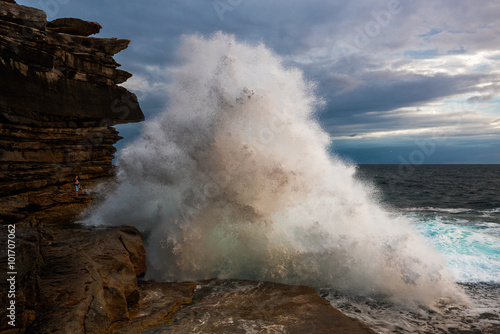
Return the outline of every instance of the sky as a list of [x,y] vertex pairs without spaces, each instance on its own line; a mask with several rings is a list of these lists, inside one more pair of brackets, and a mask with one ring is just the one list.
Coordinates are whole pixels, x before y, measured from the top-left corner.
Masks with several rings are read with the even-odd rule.
[[[286,66],[296,67],[303,71],[306,78],[317,83],[318,93],[326,102],[316,116],[332,140],[331,150],[346,159],[359,164],[375,164],[500,163],[500,2],[496,0],[358,0],[354,1],[320,0],[111,0],[39,0],[31,1],[17,0],[21,4],[43,9],[50,20],[62,17],[75,17],[99,23],[104,27],[96,37],[118,37],[132,40],[129,48],[114,56],[123,68],[134,75],[124,86],[136,93],[147,120],[163,110],[166,103],[164,90],[168,77],[168,68],[174,65],[182,34],[197,34],[208,37],[218,31],[234,34],[237,40],[255,44],[262,43],[282,57]],[[118,143],[120,148],[139,134],[141,124],[118,125],[121,136],[127,138]]]

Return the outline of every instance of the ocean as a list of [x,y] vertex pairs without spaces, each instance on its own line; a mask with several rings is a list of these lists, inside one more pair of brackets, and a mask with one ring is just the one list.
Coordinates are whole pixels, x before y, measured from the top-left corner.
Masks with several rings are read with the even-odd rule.
[[333,305],[351,316],[364,321],[379,333],[500,333],[500,165],[360,165],[356,175],[358,179],[374,185],[377,189],[381,204],[396,215],[403,214],[410,220],[415,229],[424,236],[429,244],[446,257],[448,269],[452,272],[454,279],[470,299],[470,305],[466,307],[449,304],[436,305],[434,309],[406,309],[400,305],[382,303],[372,298],[365,298],[352,294],[343,294],[333,290],[322,289],[323,296],[330,300]]

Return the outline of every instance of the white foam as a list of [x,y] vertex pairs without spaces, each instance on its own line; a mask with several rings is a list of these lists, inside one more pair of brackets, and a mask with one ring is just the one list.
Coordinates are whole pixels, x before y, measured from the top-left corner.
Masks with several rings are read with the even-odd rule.
[[405,208],[404,211],[417,212],[426,211],[437,212],[441,212],[454,214],[459,213],[465,213],[469,212],[474,211],[474,210],[466,208],[446,208],[426,207],[416,207],[412,208]]
[[183,63],[171,70],[173,77],[166,93],[170,102],[164,113],[145,124],[142,138],[123,150],[118,160],[118,173],[113,190],[102,204],[92,209],[85,224],[133,225],[147,235],[148,277],[165,280],[189,280],[215,277],[256,279],[334,288],[366,295],[385,295],[394,300],[427,303],[439,297],[455,297],[456,292],[452,277],[445,268],[445,259],[426,243],[404,217],[392,218],[373,199],[370,190],[354,178],[355,168],[328,154],[329,135],[320,128],[314,114],[321,102],[314,94],[315,86],[306,80],[298,69],[283,67],[280,58],[262,45],[253,46],[235,41],[234,37],[218,33],[209,39],[193,36],[185,37],[180,55]]
[[453,274],[456,281],[463,283],[489,283],[500,284],[500,236],[498,224],[485,222],[476,222],[472,223],[465,220],[447,219],[443,217],[435,217],[431,219],[426,218],[423,222],[419,217],[414,217],[416,227],[424,235],[446,256],[448,262],[448,266]]
[[491,209],[485,210],[485,212],[492,213],[500,213],[500,208],[493,208],[495,209]]

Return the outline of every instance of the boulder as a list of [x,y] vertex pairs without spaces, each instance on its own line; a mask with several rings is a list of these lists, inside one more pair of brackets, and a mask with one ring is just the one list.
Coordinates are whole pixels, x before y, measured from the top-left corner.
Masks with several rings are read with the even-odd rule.
[[99,32],[102,27],[99,23],[87,21],[76,18],[61,18],[54,20],[47,23],[46,29],[59,33],[63,33],[73,35],[88,36],[99,33]]
[[[115,228],[90,228],[74,224],[53,223],[43,226],[44,240],[41,253],[44,262],[39,271],[38,298],[36,310],[36,319],[26,332],[31,333],[105,333],[112,323],[130,319],[129,306],[139,300],[137,276],[146,274],[138,269],[147,266],[142,236],[136,229],[131,227]],[[125,236],[127,242],[122,242]]]

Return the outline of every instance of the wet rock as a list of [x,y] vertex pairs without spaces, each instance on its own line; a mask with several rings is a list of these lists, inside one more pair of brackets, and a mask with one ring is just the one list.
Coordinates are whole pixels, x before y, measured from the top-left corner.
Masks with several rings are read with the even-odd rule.
[[131,227],[124,227],[120,229],[120,234],[119,238],[122,243],[124,247],[129,253],[129,257],[132,264],[134,268],[135,275],[138,277],[143,277],[145,274],[147,269],[146,266],[146,253],[145,248],[143,243],[143,239],[142,235],[138,234],[136,229]]
[[[169,283],[161,283],[146,284],[141,290],[142,300],[136,305],[142,310],[148,309],[146,314],[132,317],[130,321],[115,326],[115,333],[139,333],[149,328],[156,333],[189,333],[193,332],[208,333],[360,333],[375,333],[360,322],[344,315],[336,310],[313,289],[305,286],[292,286],[274,283],[236,280],[211,281],[199,282],[192,296],[192,303],[176,312],[173,316],[160,306],[173,288],[184,297],[178,299],[187,303],[190,299],[188,293],[193,287],[188,284],[169,286]],[[171,302],[167,302],[169,309],[175,308]]]
[[131,333],[129,334],[139,333],[152,328],[156,328],[166,324],[171,324],[177,311],[191,303],[193,298],[193,292],[198,284],[192,282],[178,283],[161,283],[150,281],[146,282],[142,282],[139,292],[140,296],[138,303],[130,308],[130,320],[118,322],[111,326],[110,333],[123,334]]

